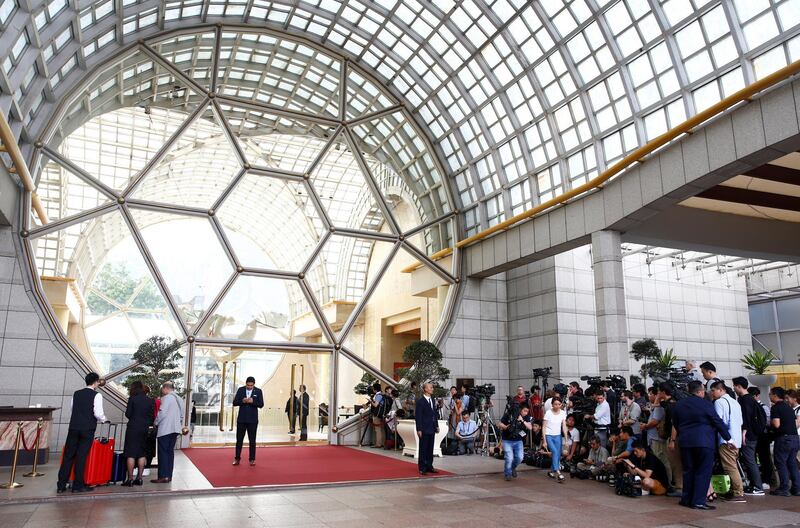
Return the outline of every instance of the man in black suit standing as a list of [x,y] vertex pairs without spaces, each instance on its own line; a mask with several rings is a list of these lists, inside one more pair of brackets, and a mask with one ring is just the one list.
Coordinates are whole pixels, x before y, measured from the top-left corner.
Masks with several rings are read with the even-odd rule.
[[256,435],[258,424],[258,417],[259,409],[264,406],[264,400],[262,391],[255,386],[255,378],[251,376],[246,379],[246,385],[238,389],[233,402],[233,407],[240,407],[237,422],[235,457],[232,465],[237,466],[240,464],[240,460],[244,437],[246,432],[249,440],[249,461],[251,466],[255,466],[256,444]]
[[422,476],[428,473],[439,473],[433,467],[433,455],[435,435],[439,432],[438,421],[438,412],[436,407],[436,403],[432,397],[433,391],[433,384],[428,382],[423,385],[423,395],[416,401],[415,412],[416,429],[419,440],[418,449],[419,471]]
[[732,442],[728,427],[717,414],[713,403],[706,399],[703,384],[698,381],[690,381],[687,387],[689,395],[675,404],[672,411],[672,430],[668,449],[675,449],[675,442],[679,440],[683,471],[683,487],[681,505],[700,510],[712,510],[716,507],[706,504],[707,497],[713,466],[718,433],[727,444],[727,448],[735,447]]
[[307,392],[307,389],[305,385],[300,385],[299,388],[300,394],[298,398],[299,402],[299,407],[300,427],[301,431],[299,441],[306,441],[308,437],[307,425],[307,421],[310,410],[310,398]]

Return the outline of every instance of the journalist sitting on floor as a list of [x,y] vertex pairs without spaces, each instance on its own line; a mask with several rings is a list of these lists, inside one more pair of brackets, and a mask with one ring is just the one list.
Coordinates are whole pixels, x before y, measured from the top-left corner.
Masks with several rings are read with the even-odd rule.
[[609,455],[607,449],[600,444],[600,439],[597,435],[593,435],[589,442],[590,449],[587,455],[582,461],[577,464],[577,469],[580,471],[589,471],[594,478],[603,470],[603,466]]
[[475,438],[478,428],[474,420],[471,419],[469,411],[465,410],[461,412],[461,418],[455,430],[455,435],[458,442],[458,454],[461,455],[474,453],[474,448]]

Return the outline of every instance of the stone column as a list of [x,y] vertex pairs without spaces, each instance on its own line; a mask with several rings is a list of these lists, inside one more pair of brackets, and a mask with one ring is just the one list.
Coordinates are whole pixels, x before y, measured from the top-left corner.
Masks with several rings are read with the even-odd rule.
[[621,374],[627,377],[629,370],[629,353],[627,339],[627,328],[625,298],[620,233],[615,231],[600,231],[592,233],[592,254],[594,279],[599,365],[600,375]]

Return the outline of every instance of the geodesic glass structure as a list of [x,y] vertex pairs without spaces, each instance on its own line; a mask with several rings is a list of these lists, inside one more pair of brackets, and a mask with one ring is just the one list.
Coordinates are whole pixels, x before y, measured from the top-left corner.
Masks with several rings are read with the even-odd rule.
[[[37,188],[50,220],[45,225],[31,215],[28,236],[44,290],[67,336],[104,373],[126,368],[137,345],[151,335],[168,335],[200,346],[240,349],[338,351],[361,358],[371,339],[364,328],[371,298],[382,298],[382,317],[393,316],[380,289],[383,276],[409,266],[429,271],[435,281],[419,296],[426,309],[426,338],[434,334],[458,274],[453,257],[437,262],[435,255],[455,243],[456,215],[436,157],[403,106],[360,69],[318,47],[275,32],[220,27],[215,31],[186,31],[138,44],[101,67],[70,99],[37,149],[41,170]],[[401,290],[394,295],[411,297],[417,294]]]

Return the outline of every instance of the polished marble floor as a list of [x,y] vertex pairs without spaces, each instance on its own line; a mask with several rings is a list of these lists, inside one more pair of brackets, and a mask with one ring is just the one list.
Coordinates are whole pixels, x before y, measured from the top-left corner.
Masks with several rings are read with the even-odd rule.
[[699,512],[678,506],[675,499],[650,496],[633,499],[616,496],[607,485],[589,481],[568,480],[561,485],[547,478],[543,471],[523,471],[515,482],[505,482],[500,474],[450,477],[441,479],[329,486],[312,489],[285,489],[270,491],[223,491],[191,496],[166,496],[88,497],[35,504],[0,505],[0,525],[4,528],[72,528],[112,526],[134,526],[145,528],[188,526],[192,528],[307,527],[430,527],[434,526],[523,528],[543,526],[554,528],[591,526],[600,527],[739,528],[745,526],[784,528],[800,525],[800,501],[795,498],[766,497],[750,498],[746,504],[721,504],[715,512]]

